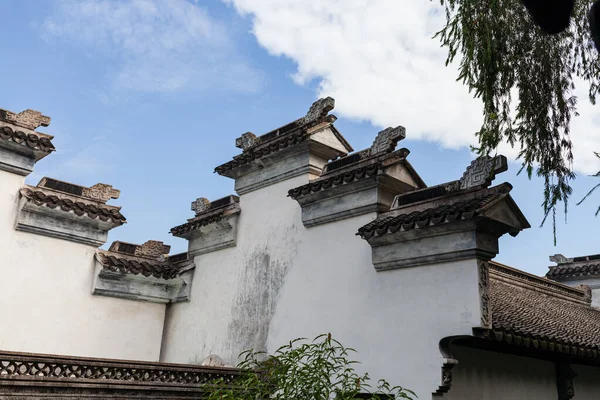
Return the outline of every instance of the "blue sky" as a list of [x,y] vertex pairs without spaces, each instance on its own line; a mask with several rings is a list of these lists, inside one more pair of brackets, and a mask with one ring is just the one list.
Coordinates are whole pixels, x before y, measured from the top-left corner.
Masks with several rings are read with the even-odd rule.
[[[217,198],[233,192],[233,181],[213,173],[214,168],[238,153],[233,140],[245,131],[263,133],[303,115],[313,100],[326,94],[336,98],[336,125],[356,150],[367,148],[382,126],[401,125],[407,127],[407,139],[400,144],[412,150],[409,159],[429,186],[459,178],[472,158],[467,146],[475,143],[474,133],[480,118],[479,104],[454,79],[456,69],[443,67],[444,52],[430,37],[442,20],[434,3],[415,0],[376,0],[366,5],[366,1],[266,0],[193,1],[177,0],[92,0],[70,1],[34,0],[1,0],[4,19],[0,26],[3,82],[0,107],[14,111],[32,108],[52,117],[52,124],[41,131],[55,135],[56,152],[39,163],[27,182],[35,185],[43,175],[84,185],[105,182],[121,190],[121,198],[111,203],[122,206],[129,223],[112,231],[109,239],[141,243],[149,239],[164,240],[176,252],[186,249],[186,241],[169,236],[169,229],[191,217],[190,202],[198,197]],[[553,246],[551,223],[541,228],[542,181],[516,175],[520,165],[512,162],[509,171],[497,177],[496,183],[510,181],[514,187],[512,194],[533,227],[516,237],[501,238],[499,261],[541,275],[547,270],[548,256],[557,252],[572,256],[598,253],[597,228],[600,220],[594,216],[600,193],[580,206],[571,205],[568,224],[558,221],[558,247]],[[596,112],[582,95],[581,116],[573,126],[578,179],[574,183],[574,200],[580,199],[598,180],[585,176],[599,168],[591,151],[600,149]],[[507,156],[514,157],[515,151],[507,149]]]

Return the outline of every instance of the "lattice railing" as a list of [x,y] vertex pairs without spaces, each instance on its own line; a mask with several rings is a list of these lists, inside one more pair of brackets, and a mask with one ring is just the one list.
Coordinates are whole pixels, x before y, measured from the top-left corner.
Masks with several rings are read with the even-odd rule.
[[[77,389],[77,393],[82,393],[82,389],[90,396],[97,391],[110,398],[109,392],[128,392],[134,397],[153,398],[157,395],[161,398],[181,398],[182,392],[188,394],[184,397],[198,397],[207,383],[222,378],[228,383],[233,383],[240,372],[236,369],[228,368],[206,367],[189,365],[74,357],[8,352],[0,351],[0,398],[7,393],[14,395],[23,392],[28,393],[27,397],[36,398],[38,394],[50,392],[56,393],[57,389],[54,385],[67,392]],[[176,397],[169,397],[170,392],[178,393]],[[141,392],[153,391],[151,395],[146,395]],[[82,395],[82,399],[87,397]]]

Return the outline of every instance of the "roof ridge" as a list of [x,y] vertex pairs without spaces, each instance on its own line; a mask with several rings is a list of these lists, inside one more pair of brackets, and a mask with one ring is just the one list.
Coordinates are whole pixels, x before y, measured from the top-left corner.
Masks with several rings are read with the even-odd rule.
[[579,303],[590,304],[591,300],[587,296],[584,290],[559,283],[546,278],[535,275],[494,261],[489,261],[490,271],[503,279],[502,280],[508,283],[530,288],[534,288],[547,294],[555,297],[559,297],[566,300],[574,301]]

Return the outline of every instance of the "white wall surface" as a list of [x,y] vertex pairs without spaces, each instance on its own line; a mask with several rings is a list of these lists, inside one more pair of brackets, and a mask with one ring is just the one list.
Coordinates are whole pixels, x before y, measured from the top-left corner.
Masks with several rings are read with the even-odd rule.
[[91,295],[93,275],[95,247],[14,230],[19,191],[25,178],[0,170],[0,294],[0,349],[6,350],[140,360],[158,360],[165,309],[164,305],[96,296]]
[[588,278],[577,280],[571,280],[560,282],[570,286],[575,287],[579,285],[585,285],[589,286],[592,290],[592,306],[600,309],[600,278],[594,277],[588,277]]
[[[546,400],[557,399],[556,374],[554,363],[525,357],[521,357],[455,346],[452,351],[452,355],[460,362],[453,370],[452,386],[449,392],[443,396],[443,400],[513,400],[517,399],[538,400]],[[598,391],[595,397],[578,396],[578,387],[576,380],[576,400],[598,399]]]
[[579,365],[573,365],[572,368],[577,375],[574,380],[574,385],[575,393],[574,400],[596,400],[600,398],[600,367],[595,367]]
[[474,260],[379,272],[374,271],[371,261],[371,249],[368,243],[355,235],[358,228],[376,218],[373,213],[306,229],[301,223],[299,204],[286,196],[289,189],[307,182],[307,177],[297,177],[241,196],[237,247],[195,257],[196,268],[190,303],[171,305],[168,312],[162,360],[169,362],[199,362],[210,354],[218,354],[228,363],[235,364],[237,355],[244,349],[251,348],[273,351],[291,339],[330,332],[344,344],[358,350],[356,359],[363,362],[359,369],[368,371],[375,380],[382,377],[415,390],[421,398],[427,398],[440,385],[442,357],[438,349],[439,340],[445,336],[470,333],[480,320],[477,267]]

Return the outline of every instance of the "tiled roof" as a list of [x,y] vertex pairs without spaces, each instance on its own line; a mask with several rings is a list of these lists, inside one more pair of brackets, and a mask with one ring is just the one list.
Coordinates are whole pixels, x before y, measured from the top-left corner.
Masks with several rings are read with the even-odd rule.
[[[288,196],[294,199],[334,187],[341,186],[351,182],[376,176],[386,167],[393,163],[401,162],[405,160],[409,153],[408,149],[404,148],[393,152],[381,154],[370,158],[368,153],[364,155],[364,151],[350,155],[328,163],[324,170],[324,174],[319,178],[309,183],[293,189],[289,190]],[[336,168],[336,164],[341,164],[341,167]]]
[[391,212],[388,216],[384,215],[359,229],[357,234],[364,239],[368,239],[374,236],[381,236],[398,232],[424,228],[431,225],[437,225],[462,220],[468,220],[478,215],[479,210],[499,198],[508,194],[512,187],[509,183],[505,183],[495,187],[478,191],[474,193],[475,197],[461,201],[444,203],[439,205],[421,210],[417,210],[403,214],[400,209],[398,213]]
[[584,278],[596,276],[600,276],[600,263],[590,263],[588,264],[571,266],[567,265],[552,266],[546,275],[549,279],[558,280],[558,281],[562,280],[571,279]]
[[305,116],[298,119],[265,134],[257,136],[251,132],[246,132],[240,137],[236,139],[236,147],[242,148],[243,153],[234,157],[233,160],[223,164],[215,168],[215,172],[221,175],[229,176],[229,172],[252,162],[253,161],[282,150],[305,141],[316,131],[312,128],[323,124],[327,124],[332,127],[333,132],[336,137],[348,151],[352,151],[352,147],[331,124],[337,119],[336,116],[327,114],[334,108],[335,103],[334,99],[330,97],[326,97],[315,101],[311,106]]
[[[171,235],[180,237],[199,228],[219,221],[233,214],[236,214],[240,212],[239,197],[232,195],[210,202],[207,199],[201,198],[192,203],[192,207],[196,212],[196,217],[189,219],[187,223],[175,227],[170,230]],[[199,208],[198,203],[206,205],[202,208]]]
[[130,257],[121,255],[117,253],[107,252],[98,250],[97,257],[104,270],[124,274],[142,275],[147,277],[152,276],[164,279],[171,279],[177,276],[178,270],[174,268],[166,261],[151,260],[139,257]]
[[303,142],[309,138],[311,134],[307,129],[320,123],[327,122],[331,123],[335,121],[335,116],[324,116],[305,124],[302,119],[291,123],[277,130],[258,137],[257,138],[257,144],[244,150],[242,154],[234,156],[233,160],[216,167],[214,171],[220,175],[223,175],[229,171],[271,154],[282,150],[286,148]]
[[10,141],[19,144],[21,144],[30,148],[47,154],[55,150],[54,146],[51,142],[51,136],[35,133],[26,133],[22,131],[16,131],[7,126],[0,127],[0,140]]
[[582,356],[598,357],[600,353],[600,310],[590,306],[590,291],[573,288],[490,262],[490,298],[492,321],[492,328],[483,334],[486,338],[511,344]]
[[189,258],[187,253],[182,253],[170,256],[167,255],[171,247],[159,241],[148,241],[141,245],[133,244],[119,241],[115,241],[111,245],[108,251],[98,250],[96,256],[105,271],[123,274],[142,275],[146,277],[152,276],[157,278],[168,279],[173,279],[184,269],[194,263]]
[[79,216],[84,216],[93,219],[99,219],[103,221],[111,221],[116,224],[121,225],[126,222],[125,218],[120,212],[120,207],[113,206],[102,204],[98,202],[87,201],[83,198],[50,190],[27,186],[21,189],[20,193],[28,200],[39,206],[44,206],[53,209],[59,209],[66,212],[72,212]]

